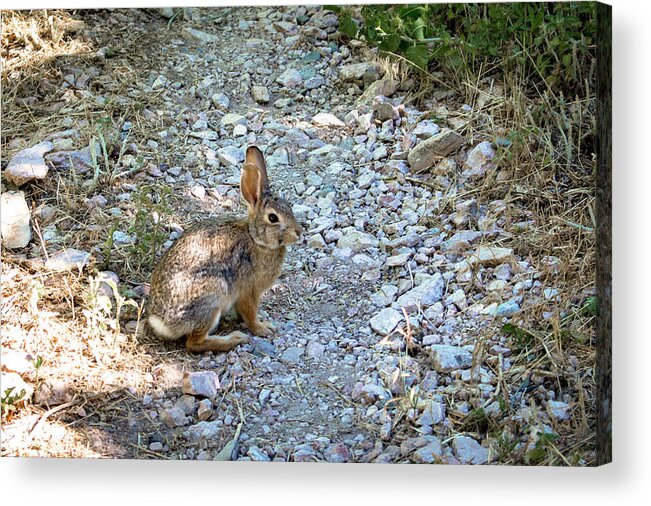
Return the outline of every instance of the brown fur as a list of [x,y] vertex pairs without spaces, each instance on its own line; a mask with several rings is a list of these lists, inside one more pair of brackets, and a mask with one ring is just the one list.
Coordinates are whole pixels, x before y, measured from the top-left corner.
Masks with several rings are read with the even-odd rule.
[[[241,191],[248,207],[248,218],[223,218],[204,221],[189,228],[163,256],[152,274],[148,311],[150,327],[160,339],[175,340],[187,335],[186,348],[192,352],[215,351],[227,351],[247,341],[249,337],[238,331],[225,336],[208,336],[217,326],[222,315],[234,307],[254,335],[269,335],[273,329],[272,325],[258,321],[257,310],[260,298],[279,276],[286,251],[286,245],[296,242],[302,234],[302,229],[295,219],[288,202],[271,195],[262,153],[255,147],[249,147],[241,176]],[[277,215],[277,223],[270,222],[269,213]]]

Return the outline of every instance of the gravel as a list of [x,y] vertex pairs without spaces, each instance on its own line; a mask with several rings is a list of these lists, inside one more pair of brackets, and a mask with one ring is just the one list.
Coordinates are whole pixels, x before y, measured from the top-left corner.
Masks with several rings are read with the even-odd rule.
[[[467,436],[450,437],[459,402],[464,401],[466,413],[485,402],[495,389],[498,358],[506,372],[510,350],[499,334],[490,339],[474,373],[472,347],[498,317],[511,317],[521,310],[523,294],[544,293],[532,280],[538,279],[509,246],[511,236],[503,231],[505,202],[468,199],[441,211],[442,198],[474,190],[473,181],[496,169],[491,144],[482,142],[465,153],[466,139],[451,129],[443,116],[434,123],[399,94],[398,83],[380,75],[380,66],[364,61],[343,42],[329,39],[338,17],[312,7],[298,7],[207,11],[192,21],[193,29],[176,22],[166,32],[165,54],[143,83],[133,83],[134,94],[155,92],[160,105],[151,104],[147,151],[126,154],[155,165],[135,174],[146,181],[163,180],[186,202],[170,221],[168,245],[191,219],[238,209],[240,198],[236,185],[247,145],[256,144],[264,149],[272,188],[285,194],[306,231],[304,241],[289,248],[281,277],[261,300],[260,319],[273,322],[278,331],[268,338],[256,338],[228,353],[195,355],[152,367],[151,388],[141,406],[154,421],[142,433],[164,432],[166,444],[144,443],[173,458],[191,458],[176,447],[190,446],[192,458],[216,458],[223,451],[237,460],[313,462],[455,462],[479,464],[488,462],[488,449]],[[84,211],[121,217],[126,231],[137,184],[123,188],[126,200],[117,202],[113,195],[87,195]],[[41,154],[59,170],[71,170],[90,179],[90,147]],[[102,248],[88,252],[69,248],[51,252],[47,267],[54,270],[82,269]],[[21,191],[2,193],[2,238],[7,248],[5,198],[21,198],[21,232],[14,243],[23,248],[31,240],[30,213]],[[564,421],[570,412],[568,404],[546,400],[549,416]],[[429,170],[436,183],[420,185],[409,175]],[[117,230],[116,246],[128,247],[137,239]],[[500,417],[499,405],[492,403],[487,413]],[[224,326],[242,326],[225,316]],[[466,177],[457,182],[458,166]]]

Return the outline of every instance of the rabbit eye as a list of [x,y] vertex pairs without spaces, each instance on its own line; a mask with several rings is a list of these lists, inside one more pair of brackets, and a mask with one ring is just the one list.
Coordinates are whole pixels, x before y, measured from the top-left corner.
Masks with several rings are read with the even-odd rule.
[[279,220],[278,216],[276,214],[272,213],[270,213],[267,217],[270,223],[277,223]]

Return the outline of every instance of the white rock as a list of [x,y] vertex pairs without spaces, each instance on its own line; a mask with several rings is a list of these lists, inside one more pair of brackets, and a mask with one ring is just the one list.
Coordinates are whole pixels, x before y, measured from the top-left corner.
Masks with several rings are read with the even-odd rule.
[[486,464],[488,461],[488,449],[483,447],[476,441],[473,438],[465,436],[457,436],[452,440],[452,445],[457,457],[462,464],[473,464],[477,465]]
[[323,238],[320,234],[315,234],[311,236],[310,237],[307,242],[308,247],[316,249],[324,249],[326,245],[326,244]]
[[400,254],[388,257],[385,263],[386,266],[391,267],[397,267],[404,266],[409,260],[412,255],[408,253]]
[[53,149],[53,143],[49,141],[45,141],[17,153],[9,162],[4,172],[4,177],[9,181],[19,186],[34,180],[42,180],[47,176],[49,169],[44,159],[44,155]]
[[434,370],[438,372],[449,372],[458,369],[462,369],[470,367],[472,364],[472,354],[464,348],[447,345],[432,345],[431,350],[431,360]]
[[228,96],[223,93],[216,93],[211,96],[211,101],[217,109],[225,110],[229,108],[230,104],[230,100]]
[[492,161],[496,155],[496,154],[489,141],[485,141],[480,143],[469,152],[465,163],[462,175],[468,178],[479,178],[485,175],[486,172],[495,168],[495,164]]
[[184,27],[181,32],[181,35],[188,40],[201,42],[206,43],[212,43],[217,42],[220,40],[218,36],[188,27]]
[[421,307],[425,308],[431,306],[442,299],[445,288],[445,281],[440,273],[436,273],[434,276],[429,276],[417,286],[400,296],[393,307],[400,307],[404,308],[409,312]]
[[376,64],[367,62],[361,62],[363,63],[358,63],[346,65],[342,66],[339,70],[339,74],[340,78],[344,81],[351,81],[358,80],[362,79],[366,72],[378,72],[379,68]]
[[421,142],[408,152],[408,161],[413,173],[418,173],[426,170],[442,158],[444,158],[463,145],[465,139],[457,133],[448,129],[444,129],[439,133]]
[[68,248],[53,255],[46,261],[45,268],[55,271],[64,271],[76,269],[81,270],[84,266],[88,264],[91,258],[91,254],[83,251],[72,248]]
[[232,126],[240,124],[242,125],[246,125],[247,121],[245,117],[241,115],[233,113],[227,113],[222,117],[220,121],[220,125],[225,128],[225,127]]
[[404,318],[402,314],[396,310],[391,308],[385,308],[368,321],[372,329],[379,334],[384,335],[390,334]]
[[217,374],[213,371],[191,372],[186,371],[183,376],[182,389],[183,393],[198,396],[214,399],[217,395],[221,387],[219,381]]
[[557,420],[567,420],[571,418],[571,414],[570,407],[567,403],[559,401],[550,400],[547,404],[551,416]]
[[301,86],[303,83],[303,78],[301,74],[298,70],[294,69],[288,69],[275,80],[284,86],[288,88],[295,88]]
[[344,235],[337,241],[338,248],[342,249],[349,248],[354,252],[362,251],[371,248],[380,246],[377,238],[370,234],[362,232],[352,227],[348,227],[342,231]]
[[2,243],[5,247],[12,249],[23,248],[30,242],[32,233],[30,223],[31,215],[25,199],[24,191],[4,191],[0,198],[0,211]]
[[268,103],[270,100],[270,94],[268,88],[264,86],[254,85],[251,89],[252,96],[256,102],[261,103]]
[[220,162],[228,167],[237,166],[244,161],[245,156],[242,150],[234,146],[225,146],[227,147],[220,148],[217,152],[217,156]]
[[505,262],[515,261],[513,254],[513,250],[510,248],[506,248],[487,246],[479,246],[475,254],[471,259],[476,259],[486,267],[496,266]]
[[343,127],[346,125],[342,121],[332,114],[328,113],[317,113],[313,118],[313,123],[318,126],[331,127]]

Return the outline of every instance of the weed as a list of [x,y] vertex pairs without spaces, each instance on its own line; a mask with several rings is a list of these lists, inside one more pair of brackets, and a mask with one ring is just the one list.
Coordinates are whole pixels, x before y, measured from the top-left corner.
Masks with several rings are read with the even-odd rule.
[[136,238],[134,243],[129,249],[130,261],[132,269],[151,271],[163,244],[168,239],[168,234],[164,226],[165,221],[172,211],[167,202],[172,193],[171,189],[167,186],[155,187],[142,185],[135,194],[136,204],[136,212],[132,223],[127,232]]
[[17,408],[17,403],[23,399],[27,393],[23,388],[21,391],[14,394],[15,387],[10,387],[4,391],[3,395],[0,399],[1,412],[3,416],[9,417]]

